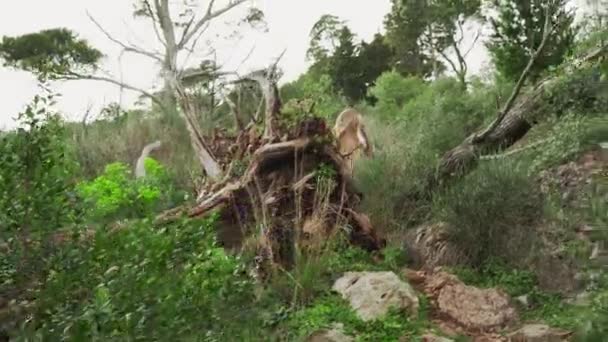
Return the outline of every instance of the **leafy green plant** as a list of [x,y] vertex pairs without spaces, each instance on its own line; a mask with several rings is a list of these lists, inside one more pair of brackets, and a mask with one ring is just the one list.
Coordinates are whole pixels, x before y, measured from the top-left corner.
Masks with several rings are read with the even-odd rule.
[[425,90],[427,86],[422,79],[415,77],[406,78],[394,70],[385,72],[376,80],[376,84],[369,90],[369,94],[377,98],[377,109],[384,119],[393,119],[399,113],[401,113],[404,105],[418,96]]
[[228,255],[215,242],[214,217],[203,220],[178,222],[160,229],[154,228],[146,221],[135,222],[126,229],[116,232],[99,231],[90,243],[68,245],[53,261],[54,268],[49,274],[39,295],[35,312],[21,332],[23,337],[36,335],[52,340],[106,340],[121,339],[142,340],[191,339],[203,336],[205,341],[220,341],[246,335],[246,326],[255,327],[254,301],[252,286],[239,259]]
[[170,179],[165,169],[158,162],[148,157],[145,161],[145,167],[147,171],[146,177],[137,180],[133,179],[129,166],[119,162],[108,164],[102,174],[93,180],[83,182],[78,185],[79,193],[90,206],[89,213],[92,219],[110,219],[132,215],[141,216],[153,213],[168,200],[172,191],[170,187]]
[[393,310],[380,319],[369,322],[362,321],[350,307],[348,303],[334,293],[319,298],[310,306],[291,314],[285,324],[284,328],[286,332],[285,337],[289,340],[301,340],[317,330],[330,328],[336,323],[344,325],[344,332],[351,336],[356,336],[358,341],[394,341],[406,336],[413,337],[421,333],[428,324],[425,320],[427,313],[427,304],[423,297],[418,317],[408,317],[400,312]]

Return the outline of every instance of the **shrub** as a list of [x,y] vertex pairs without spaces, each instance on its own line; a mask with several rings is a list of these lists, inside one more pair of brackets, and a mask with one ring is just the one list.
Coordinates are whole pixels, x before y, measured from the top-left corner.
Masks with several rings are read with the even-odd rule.
[[119,339],[138,340],[191,340],[221,341],[231,338],[246,337],[250,327],[256,327],[256,315],[254,311],[252,285],[245,275],[239,259],[225,254],[224,250],[216,245],[214,237],[214,219],[179,222],[158,230],[145,221],[139,221],[120,231],[112,233],[99,231],[91,243],[66,246],[53,261],[54,266],[41,292],[33,315],[21,332],[22,337],[37,335],[45,340],[113,340]]
[[118,162],[112,163],[106,166],[104,173],[93,180],[83,182],[78,185],[78,191],[88,206],[90,218],[94,220],[106,220],[128,217],[140,217],[152,214],[158,210],[172,203],[174,191],[171,187],[171,180],[163,167],[158,162],[148,157],[145,161],[146,177],[139,179],[133,179],[128,165]]
[[[443,78],[427,86],[420,94],[406,103],[401,110],[399,116],[395,118],[393,113],[370,114],[373,118],[367,120],[369,136],[375,146],[375,153],[373,159],[361,158],[355,167],[355,176],[361,191],[365,194],[364,203],[365,211],[369,213],[375,225],[390,230],[406,227],[421,223],[428,215],[430,206],[423,191],[426,187],[425,181],[440,157],[448,150],[456,145],[478,128],[488,115],[493,116],[494,108],[488,104],[487,97],[494,89],[480,88],[469,94],[463,91],[454,78]],[[394,117],[389,124],[375,117]],[[377,112],[383,110],[379,107],[369,110]],[[384,100],[380,96],[379,103]]]
[[48,110],[48,104],[52,101],[53,95],[35,97],[32,104],[28,105],[25,111],[17,116],[21,126],[16,131],[3,134],[0,138],[0,233],[6,233],[27,235],[52,231],[72,221],[74,213],[71,201],[72,180],[76,173],[76,165],[68,150],[60,117]]
[[182,119],[173,115],[155,112],[128,111],[114,120],[106,119],[94,121],[84,126],[74,123],[66,124],[70,139],[76,153],[77,159],[82,168],[82,172],[88,179],[101,174],[109,163],[119,162],[130,165],[138,158],[144,146],[155,140],[160,140],[163,145],[161,149],[154,151],[152,156],[164,165],[178,189],[189,189],[194,187],[195,181],[201,174],[200,164],[192,151],[191,143]]
[[378,111],[384,119],[391,119],[396,117],[406,103],[420,95],[427,87],[423,80],[416,77],[404,77],[396,71],[389,71],[382,74],[376,81],[375,85],[369,89],[370,95],[378,99],[377,105]]
[[474,266],[479,266],[490,257],[502,258],[512,262],[519,261],[529,253],[535,240],[534,227],[540,217],[542,217],[543,201],[533,181],[528,178],[525,168],[502,162],[490,162],[481,165],[459,182],[434,197],[433,210],[437,218],[450,224],[450,238],[458,245],[460,249],[468,254]]

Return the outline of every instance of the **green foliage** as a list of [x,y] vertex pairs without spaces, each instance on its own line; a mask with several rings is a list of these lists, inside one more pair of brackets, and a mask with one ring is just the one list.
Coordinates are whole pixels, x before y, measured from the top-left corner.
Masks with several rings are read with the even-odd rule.
[[313,112],[317,115],[329,119],[336,116],[344,107],[344,103],[338,98],[330,76],[326,74],[318,74],[309,71],[301,76],[295,81],[284,85],[281,89],[282,98],[287,104],[289,100],[309,101],[310,99],[314,104],[314,108]]
[[574,341],[595,342],[603,341],[608,334],[608,279],[605,273],[604,273],[601,280],[604,284],[603,289],[598,292],[592,299],[591,308],[590,312],[586,315],[582,317],[582,321],[575,335]]
[[396,70],[403,75],[408,76],[416,76],[424,78],[431,74],[433,70],[433,60],[429,53],[421,46],[420,41],[427,27],[429,20],[427,13],[429,13],[429,3],[425,0],[391,0],[391,10],[386,16],[384,24],[386,31],[387,42],[393,51],[394,55],[393,65]]
[[369,322],[365,322],[358,318],[346,302],[337,295],[326,295],[318,299],[310,306],[302,310],[297,311],[291,315],[286,323],[287,336],[287,340],[301,340],[315,331],[326,328],[331,328],[333,324],[340,323],[344,325],[344,331],[347,335],[356,336],[356,341],[393,341],[403,337],[413,337],[422,333],[424,328],[429,326],[424,320],[427,314],[426,301],[422,301],[419,317],[408,318],[405,314],[392,310],[385,316],[380,319]]
[[200,164],[192,150],[188,134],[183,134],[185,127],[181,118],[152,111],[134,110],[114,112],[115,108],[111,111],[118,114],[91,122],[84,126],[79,123],[66,123],[66,129],[77,158],[82,170],[83,175],[89,179],[95,177],[103,172],[107,165],[115,162],[132,163],[141,152],[142,148],[152,141],[159,140],[163,142],[163,149],[152,153],[153,157],[163,164],[177,189],[189,189],[194,188],[193,180],[200,171]]
[[536,51],[542,40],[545,17],[545,9],[549,6],[553,6],[553,14],[551,18],[551,25],[556,25],[554,32],[550,36],[542,53],[532,68],[529,76],[530,80],[536,80],[541,76],[542,72],[550,67],[559,65],[572,50],[577,28],[573,25],[574,15],[565,8],[567,0],[560,0],[553,4],[554,0],[491,0],[492,8],[498,11],[498,18],[488,18],[493,28],[493,33],[487,45],[489,51],[498,73],[509,80],[517,80],[525,68],[532,55]]
[[[390,230],[406,227],[421,223],[428,216],[430,204],[424,191],[429,174],[429,166],[435,164],[440,156],[475,131],[490,113],[494,113],[494,105],[486,100],[497,90],[492,87],[473,88],[471,93],[466,93],[454,78],[443,78],[419,89],[412,86],[406,90],[398,88],[400,83],[419,83],[413,79],[405,79],[395,73],[386,74],[374,90],[379,95],[377,108],[368,110],[370,119],[366,119],[366,128],[376,147],[373,159],[361,158],[355,167],[355,177],[359,187],[364,194],[364,208],[370,215],[374,224]],[[405,94],[412,92],[412,98],[404,98],[402,107],[397,106],[399,99],[399,89]],[[383,118],[382,122],[374,118]],[[396,86],[388,85],[394,82]],[[396,96],[397,100],[390,98]]]
[[[0,262],[0,291],[3,299],[28,302],[27,298],[23,298],[27,290],[45,269],[50,254],[56,249],[49,237],[60,229],[79,223],[80,206],[74,195],[73,179],[76,175],[76,164],[67,142],[60,118],[50,110],[53,100],[52,93],[44,96],[36,96],[23,112],[16,116],[20,126],[17,130],[3,133],[0,139],[0,243],[3,249],[2,262]],[[0,310],[1,330],[23,319],[22,315],[14,312],[9,309]]]
[[394,71],[385,72],[376,80],[376,84],[368,92],[378,100],[376,104],[377,112],[382,115],[387,115],[389,119],[395,118],[396,114],[400,112],[404,105],[418,96],[426,89],[426,84],[420,78],[414,77],[405,77],[393,70]]
[[544,124],[549,127],[547,131],[544,135],[548,137],[548,141],[542,145],[542,147],[530,152],[530,170],[532,174],[536,174],[541,171],[560,164],[571,159],[588,147],[590,135],[597,126],[593,125],[598,121],[573,114],[568,114],[558,119],[551,119]]
[[308,58],[315,61],[307,73],[318,73],[325,74],[330,77],[333,88],[352,105],[357,101],[365,99],[368,88],[383,71],[388,70],[392,52],[386,44],[383,35],[376,34],[370,43],[362,41],[358,44],[354,41],[355,36],[347,26],[335,16],[324,15],[316,22],[311,31],[310,47],[307,53]]
[[532,272],[511,268],[499,260],[495,259],[489,259],[483,263],[479,269],[463,268],[455,268],[454,270],[457,275],[464,283],[484,288],[499,287],[504,290],[510,295],[514,297],[528,294],[534,291],[537,283],[536,278]]
[[525,169],[516,165],[508,165],[503,162],[489,162],[480,166],[461,181],[448,188],[435,196],[433,208],[437,218],[450,224],[450,237],[459,248],[467,253],[473,266],[479,266],[490,257],[503,258],[512,262],[520,260],[528,254],[535,241],[535,237],[530,227],[534,227],[542,211],[543,203],[538,191],[534,191],[535,185],[528,176]]
[[151,158],[145,159],[146,177],[136,180],[132,178],[129,166],[123,163],[117,162],[107,165],[103,173],[93,180],[83,182],[78,185],[78,190],[88,207],[90,217],[95,220],[105,220],[134,215],[141,216],[153,214],[170,200],[172,191],[169,177],[166,171],[158,162]]
[[328,57],[332,53],[327,45],[336,46],[338,41],[341,30],[345,27],[344,21],[333,15],[326,14],[319,18],[312,27],[309,35],[310,37],[309,47],[306,55],[308,59],[318,62]]
[[0,56],[6,66],[17,68],[32,72],[44,78],[48,76],[52,78],[58,75],[62,75],[94,69],[102,55],[98,50],[89,46],[88,42],[77,38],[76,34],[66,28],[44,30],[37,33],[26,34],[18,37],[10,37],[4,36],[0,45]]
[[92,243],[69,245],[56,256],[51,270],[39,295],[35,313],[22,329],[21,336],[38,336],[45,340],[114,340],[118,338],[133,340],[189,340],[222,341],[228,338],[246,337],[248,324],[255,326],[256,315],[252,313],[253,295],[252,288],[238,259],[228,255],[215,244],[214,217],[206,220],[179,222],[158,230],[145,221],[135,222],[126,229],[116,232],[98,231]]
[[71,221],[74,212],[71,203],[71,179],[74,175],[75,165],[67,147],[60,119],[57,115],[48,110],[48,106],[52,105],[53,95],[36,96],[31,104],[27,106],[26,110],[18,115],[18,119],[22,126],[17,131],[3,134],[0,141],[0,225],[2,234],[11,233],[27,234],[44,231],[49,232]]

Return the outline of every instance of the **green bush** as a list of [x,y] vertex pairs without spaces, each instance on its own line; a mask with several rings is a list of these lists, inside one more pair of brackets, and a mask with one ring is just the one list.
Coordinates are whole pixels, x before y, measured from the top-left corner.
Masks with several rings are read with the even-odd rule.
[[60,117],[49,110],[48,106],[53,100],[53,95],[36,96],[31,104],[17,117],[21,127],[14,131],[3,134],[0,138],[0,234],[23,234],[27,235],[52,231],[64,225],[72,222],[75,214],[72,200],[73,180],[76,174],[77,167],[66,143],[65,134]]
[[215,242],[214,217],[204,220],[178,222],[158,230],[145,221],[135,222],[127,228],[113,233],[99,230],[91,243],[67,245],[53,260],[53,268],[46,279],[44,287],[39,294],[34,314],[21,331],[21,337],[38,336],[45,340],[190,340],[225,341],[227,337],[236,340],[257,329],[252,286],[239,259],[228,255]]
[[394,119],[406,103],[420,95],[427,87],[424,81],[416,77],[411,77],[407,78],[395,71],[390,71],[382,74],[376,81],[375,85],[368,92],[378,100],[376,104],[379,113],[386,119]]
[[117,162],[107,165],[103,173],[93,180],[80,183],[77,188],[88,208],[89,217],[94,220],[108,220],[126,217],[140,217],[152,214],[172,203],[174,191],[171,186],[171,180],[167,172],[158,162],[148,157],[145,161],[146,176],[140,179],[133,179],[129,166],[123,163]]
[[[493,116],[494,108],[488,104],[487,97],[496,89],[479,87],[470,93],[465,93],[454,78],[443,78],[425,87],[419,95],[407,101],[399,111],[397,116],[393,113],[379,113],[383,107],[368,109],[371,113],[366,121],[369,136],[375,147],[374,157],[370,159],[364,158],[360,159],[355,167],[355,177],[360,188],[364,195],[364,208],[377,226],[384,227],[389,231],[418,224],[428,218],[430,204],[425,198],[426,181],[433,167],[444,153],[455,146],[477,129],[488,116]],[[376,117],[392,118],[390,124]],[[382,104],[383,98],[379,97],[378,101]]]
[[525,168],[502,161],[482,164],[459,182],[439,193],[434,197],[433,210],[437,218],[448,223],[450,227],[450,237],[461,250],[468,254],[474,266],[480,266],[487,258],[496,257],[513,262],[521,261],[528,255],[535,240],[534,227],[542,216],[543,200],[533,181],[528,176]]

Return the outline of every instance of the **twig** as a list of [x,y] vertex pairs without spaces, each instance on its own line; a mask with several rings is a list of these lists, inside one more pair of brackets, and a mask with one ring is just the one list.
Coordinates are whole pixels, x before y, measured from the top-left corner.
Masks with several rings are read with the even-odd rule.
[[186,33],[180,40],[178,44],[178,48],[183,48],[197,33],[201,28],[204,25],[209,21],[217,17],[244,3],[249,0],[236,0],[230,3],[223,8],[213,12],[213,7],[215,0],[212,0],[209,5],[206,13],[195,25],[192,30]]
[[150,98],[154,102],[160,106],[163,110],[167,110],[167,109],[162,100],[155,95],[147,91],[142,89],[120,81],[114,79],[109,77],[98,76],[92,75],[85,75],[73,72],[68,73],[70,74],[63,75],[58,79],[63,80],[93,80],[106,82],[117,85],[126,89],[132,90],[140,93],[146,97]]
[[108,31],[104,29],[88,11],[86,13],[89,18],[106,37],[113,42],[121,46],[126,52],[130,52],[146,56],[162,63],[163,61],[159,54],[154,53],[132,45],[128,45],[115,38],[110,35]]

